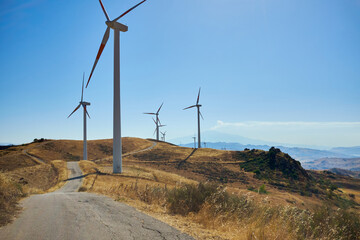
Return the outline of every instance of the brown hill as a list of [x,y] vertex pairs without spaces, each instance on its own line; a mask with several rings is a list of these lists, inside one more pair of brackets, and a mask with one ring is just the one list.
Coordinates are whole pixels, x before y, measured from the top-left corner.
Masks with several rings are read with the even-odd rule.
[[[339,212],[326,208],[326,213],[316,208],[325,204],[332,208],[339,207],[353,211],[359,211],[360,189],[360,181],[346,176],[340,176],[327,171],[307,171],[302,168],[300,163],[275,148],[266,151],[258,150],[232,151],[216,150],[207,148],[197,149],[176,146],[171,144],[136,138],[123,138],[123,158],[124,174],[112,174],[112,139],[89,141],[88,148],[89,161],[81,161],[85,176],[82,190],[104,194],[128,203],[150,214],[164,214],[162,220],[173,224],[189,233],[196,229],[199,239],[210,239],[222,235],[226,239],[238,239],[238,235],[245,231],[250,231],[248,236],[265,236],[269,239],[294,239],[294,236],[311,237],[316,227],[321,225],[322,220],[313,226],[307,225],[301,216],[306,216],[310,219],[319,214],[319,219],[326,218],[325,213],[333,220],[340,219],[336,214],[343,213],[350,218],[349,212]],[[54,159],[61,159],[72,161],[82,159],[82,141],[62,140],[46,140],[18,146],[14,146],[0,151],[0,169],[16,184],[34,186],[38,189],[46,189],[57,181],[50,181],[55,176],[49,162]],[[192,207],[194,197],[202,199],[195,207],[199,213],[183,218],[179,224],[179,216],[174,217],[175,224],[170,216],[165,214],[172,205],[175,210],[181,206]],[[205,233],[202,227],[194,227],[194,222],[199,222],[209,230],[224,223],[228,224],[223,227],[222,233],[217,230]],[[330,236],[334,226],[339,226],[335,222],[327,228],[321,227],[324,236]],[[291,223],[305,227],[303,233],[293,232]],[[49,186],[38,184],[48,178]],[[285,220],[290,216],[297,218],[290,221]],[[218,224],[214,225],[214,221],[208,222],[215,217]],[[321,238],[319,234],[310,239]],[[247,219],[241,223],[237,221],[242,219]],[[200,181],[206,185],[197,185]],[[214,213],[211,209],[218,209]],[[176,210],[170,214],[177,214]],[[280,230],[277,226],[284,226]]]
[[[78,161],[82,159],[83,151],[83,142],[75,140],[43,140],[45,141],[26,144],[17,146],[13,146],[3,150],[0,150],[0,170],[12,170],[25,167],[32,166],[39,164],[39,160],[43,162],[48,163],[53,160]],[[103,140],[92,140],[88,141],[88,159],[93,160],[106,158],[112,156],[112,139],[107,139]],[[128,153],[140,149],[149,147],[153,144],[151,141],[134,138],[122,138],[123,144],[123,153]]]
[[[314,197],[319,200],[326,200],[329,194],[338,196],[329,200],[334,201],[339,199],[351,205],[357,203],[340,192],[334,181],[323,174],[310,172],[303,169],[300,163],[278,149],[272,148],[268,151],[256,150],[234,151],[217,150],[208,148],[196,149],[181,147],[159,141],[152,149],[155,141],[136,138],[123,138],[124,165],[138,165],[174,173],[196,181],[214,181],[236,189],[245,189],[256,190],[264,183],[270,192],[279,192],[279,196],[290,193],[306,197]],[[68,161],[80,160],[82,156],[82,141],[66,140],[47,140],[43,142],[37,142],[20,146],[14,146],[0,151],[0,168],[5,171],[39,164],[36,159],[47,163],[56,159]],[[107,172],[111,172],[112,156],[112,139],[98,140],[88,141],[88,155],[90,160],[104,167],[109,167]],[[143,149],[150,149],[146,151],[138,151]],[[349,182],[354,181],[349,178]]]

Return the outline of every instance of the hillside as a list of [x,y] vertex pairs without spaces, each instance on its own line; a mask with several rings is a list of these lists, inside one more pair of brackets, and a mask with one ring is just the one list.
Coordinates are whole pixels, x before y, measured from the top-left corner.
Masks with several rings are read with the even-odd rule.
[[333,169],[329,169],[329,171],[339,175],[348,176],[355,178],[359,178],[360,180],[360,171],[354,171],[348,170],[337,168],[331,168]]
[[[360,180],[345,176],[337,175],[328,171],[308,171],[303,169],[300,163],[287,154],[274,147],[267,151],[259,150],[231,151],[206,148],[196,149],[181,147],[168,143],[136,138],[123,138],[123,158],[124,174],[112,174],[112,140],[103,140],[89,141],[89,161],[80,161],[85,176],[82,191],[88,191],[107,195],[119,201],[123,201],[184,231],[194,235],[199,239],[238,239],[237,234],[244,235],[244,231],[257,237],[264,236],[269,239],[276,239],[275,235],[283,239],[294,239],[293,236],[301,236],[292,230],[288,222],[281,221],[293,215],[292,224],[304,224],[300,216],[311,218],[317,214],[324,215],[322,206],[332,206],[325,212],[330,219],[339,219],[338,213],[348,217],[346,208],[359,213],[360,195]],[[18,146],[14,146],[0,151],[0,165],[3,171],[18,184],[30,184],[37,179],[48,179],[52,173],[39,176],[39,172],[33,173],[37,169],[51,169],[47,163],[56,158],[71,161],[80,159],[82,155],[82,142],[69,140],[46,140]],[[334,227],[340,229],[340,224],[318,233],[314,232],[313,225],[303,225],[302,236],[307,236],[311,239],[317,239],[316,236],[328,236]],[[247,213],[250,219],[240,224],[233,219],[245,219],[243,213]],[[187,196],[200,202],[196,203],[182,198]],[[335,212],[331,208],[342,208],[344,212]],[[50,186],[41,186],[37,183],[38,188],[46,189]],[[270,211],[272,221],[268,221],[268,211]],[[222,227],[217,229],[216,220]],[[215,219],[214,222],[210,223],[207,219]],[[216,213],[210,209],[220,209]],[[276,225],[285,226],[278,229]],[[186,215],[191,212],[196,215]],[[49,185],[55,184],[49,181]]]
[[[208,148],[196,149],[182,147],[162,142],[157,142],[155,147],[149,151],[135,152],[153,146],[154,141],[136,138],[123,138],[124,165],[140,165],[174,173],[196,181],[213,181],[239,189],[255,189],[265,183],[270,191],[296,194],[302,196],[314,196],[318,199],[325,199],[329,189],[343,198],[342,194],[336,190],[331,182],[321,180],[321,174],[314,175],[304,170],[300,163],[287,154],[276,148],[272,148],[268,151],[258,150],[233,151],[212,149]],[[25,167],[38,165],[37,159],[48,164],[52,160],[61,159],[68,161],[76,161],[82,158],[82,141],[66,140],[46,140],[41,142],[35,142],[19,146],[14,146],[0,151],[0,169],[5,170],[13,170]],[[90,160],[102,166],[112,166],[112,139],[88,141],[88,155]]]
[[[82,159],[83,152],[83,142],[75,140],[46,140],[39,142],[34,142],[17,146],[12,146],[2,150],[0,150],[0,169],[5,170],[13,170],[20,168],[37,165],[40,162],[35,159],[38,159],[43,162],[48,163],[53,160],[78,161]],[[103,140],[92,140],[88,141],[88,158],[92,160],[101,159],[112,156],[112,139],[107,139]],[[147,140],[139,141],[135,138],[123,138],[123,153],[127,153],[139,149],[150,147],[153,143]]]

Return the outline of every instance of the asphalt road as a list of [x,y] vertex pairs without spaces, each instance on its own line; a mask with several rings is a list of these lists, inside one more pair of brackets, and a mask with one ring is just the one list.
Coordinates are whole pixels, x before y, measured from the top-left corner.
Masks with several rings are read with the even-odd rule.
[[46,239],[57,239],[61,240],[68,239],[94,239],[98,240],[117,239],[149,239],[153,240],[160,239],[193,239],[193,238],[173,228],[166,224],[138,211],[127,205],[115,201],[107,197],[90,193],[76,192],[81,185],[81,177],[82,173],[77,162],[68,162],[68,168],[72,171],[69,180],[61,189],[54,192],[40,195],[34,195],[22,201],[24,210],[14,222],[4,227],[0,228],[0,239],[10,240],[15,239],[37,240]]

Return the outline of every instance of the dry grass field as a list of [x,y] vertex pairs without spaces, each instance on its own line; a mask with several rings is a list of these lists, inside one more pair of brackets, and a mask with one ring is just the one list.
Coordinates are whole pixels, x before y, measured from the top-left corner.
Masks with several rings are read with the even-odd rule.
[[18,208],[18,201],[22,198],[30,195],[53,191],[59,188],[65,184],[65,181],[68,177],[68,172],[65,161],[60,160],[55,160],[47,164],[41,164],[29,167],[17,168],[12,171],[6,171],[0,172],[0,226],[10,222],[17,213]]
[[[291,157],[274,149],[270,151],[251,150],[239,152],[209,149],[205,148],[196,150],[177,146],[171,144],[136,138],[123,138],[123,174],[112,174],[112,140],[88,141],[89,161],[79,161],[80,165],[84,173],[83,184],[80,190],[103,194],[124,202],[193,236],[197,239],[343,239],[360,238],[359,222],[360,192],[360,180],[342,176],[325,171],[306,171]],[[7,149],[7,153],[0,153],[0,163],[4,168],[6,176],[18,181],[22,178],[30,185],[31,169],[47,169],[50,165],[36,163],[30,159],[22,159],[24,150],[47,163],[55,159],[62,159],[66,161],[82,160],[82,141],[52,140],[41,143],[34,143],[24,146],[13,147],[15,150]],[[37,189],[46,189],[50,186],[35,185]],[[52,177],[43,172],[43,178]],[[14,167],[18,162],[20,167]],[[50,180],[49,185],[53,184]]]
[[[299,179],[297,183],[301,180],[314,185],[312,194],[308,195],[291,188],[278,187],[273,179],[258,179],[253,172],[248,172],[238,166],[244,161],[234,152],[209,149],[199,149],[195,151],[189,148],[184,148],[165,143],[159,142],[153,149],[128,155],[123,158],[124,168],[123,174],[112,174],[112,158],[98,159],[94,162],[82,161],[81,166],[84,172],[89,175],[85,177],[82,191],[88,191],[107,195],[119,201],[123,201],[193,236],[197,239],[348,239],[353,236],[359,236],[360,232],[355,230],[359,218],[348,214],[352,212],[359,212],[359,181],[346,177],[339,177],[327,172],[318,171],[305,173],[311,181],[304,177]],[[218,189],[203,202],[197,211],[180,214],[171,210],[171,194],[175,191],[180,191],[182,195],[187,195],[187,190],[180,190],[186,188],[193,194],[196,190],[189,190],[188,185],[198,186],[199,182],[209,182],[218,184]],[[356,225],[344,226],[337,221],[346,222],[349,218]],[[327,181],[339,184],[338,188],[330,190],[331,186]],[[329,187],[322,192],[316,193],[317,188]],[[264,151],[254,151],[255,156],[260,156]],[[190,195],[191,203],[199,197]],[[323,225],[321,218],[328,220],[327,226]],[[186,205],[186,199],[180,199],[181,205]],[[261,194],[260,188],[264,185],[265,192]],[[341,210],[343,206],[339,207],[342,203],[348,210]],[[282,178],[276,175],[284,183]],[[229,195],[223,196],[224,192]],[[316,227],[322,231],[315,230]]]
[[[197,239],[348,239],[354,234],[359,236],[360,232],[352,233],[358,222],[343,231],[345,227],[334,220],[346,222],[348,217],[345,212],[334,211],[320,206],[311,211],[296,207],[292,201],[281,201],[281,198],[299,200],[298,196],[289,194],[278,196],[274,193],[262,194],[251,191],[242,191],[238,189],[217,186],[210,196],[198,205],[199,209],[195,211],[178,211],[184,206],[194,206],[201,196],[201,192],[210,190],[205,188],[198,191],[188,186],[199,186],[199,183],[176,174],[138,165],[126,164],[123,174],[111,174],[111,167],[101,166],[89,161],[80,161],[80,165],[85,175],[82,190],[106,195],[130,205],[193,236]],[[173,208],[171,200],[176,200],[176,196],[180,198]],[[328,219],[329,225],[325,226],[321,225],[324,219]],[[314,224],[321,228],[321,232],[314,231]],[[180,196],[175,194],[180,190]],[[190,189],[189,192],[183,189]],[[187,198],[180,197],[187,196]]]

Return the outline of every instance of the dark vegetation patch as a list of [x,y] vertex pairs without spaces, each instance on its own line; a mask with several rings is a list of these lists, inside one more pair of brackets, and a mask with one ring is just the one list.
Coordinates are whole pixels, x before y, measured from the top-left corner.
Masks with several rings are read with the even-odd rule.
[[113,153],[113,147],[108,145],[103,144],[99,144],[97,145],[100,151],[106,155],[112,155]]
[[279,149],[273,147],[267,152],[258,150],[258,151],[251,150],[251,151],[235,152],[235,158],[245,160],[245,162],[240,163],[240,167],[249,172],[254,172],[256,178],[261,179],[276,179],[280,178],[292,180],[306,181],[310,179],[307,173],[301,166],[300,162],[293,159],[287,154],[282,153]]
[[33,141],[33,143],[39,143],[44,142],[49,140],[42,138],[38,139],[36,137]]
[[[14,146],[15,145],[0,145],[0,150],[3,150],[8,149]],[[14,150],[16,149],[11,149]],[[10,151],[11,151],[11,150],[10,149]]]
[[242,172],[238,171],[233,171],[227,168],[223,165],[219,163],[215,162],[201,162],[199,163],[193,162],[185,164],[185,165],[187,169],[192,171],[192,172],[200,174],[206,177],[208,179],[206,180],[214,181],[222,183],[229,183],[238,182],[240,181],[244,183],[247,183],[247,179],[246,175]]
[[62,155],[64,156],[64,160],[69,161],[78,161],[82,158],[80,156],[71,154],[71,153],[66,152]]
[[135,159],[136,158],[140,160],[151,161],[157,162],[155,161],[161,162],[165,162],[170,160],[171,159],[180,159],[182,156],[182,154],[175,153],[171,152],[163,151],[165,150],[158,149],[154,148],[156,149],[152,149],[152,150],[134,154],[132,155]]

